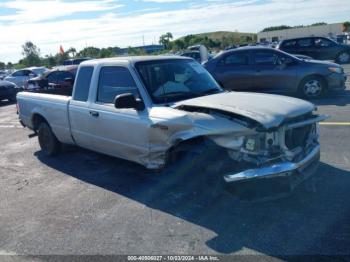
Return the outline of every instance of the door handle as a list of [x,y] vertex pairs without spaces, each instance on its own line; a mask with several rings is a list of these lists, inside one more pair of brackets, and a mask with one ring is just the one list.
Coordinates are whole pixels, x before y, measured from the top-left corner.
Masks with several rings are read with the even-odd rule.
[[96,117],[100,116],[98,115],[100,114],[96,111],[91,111],[89,112],[91,116]]

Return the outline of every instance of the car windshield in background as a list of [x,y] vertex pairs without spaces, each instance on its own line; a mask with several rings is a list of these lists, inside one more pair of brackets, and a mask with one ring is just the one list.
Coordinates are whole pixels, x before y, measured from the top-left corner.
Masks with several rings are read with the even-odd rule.
[[216,82],[200,64],[193,60],[175,59],[170,59],[168,60],[158,60],[136,63],[136,67],[143,81],[146,88],[154,103],[160,103],[175,102],[183,99],[187,99],[201,96],[211,94],[223,92]]

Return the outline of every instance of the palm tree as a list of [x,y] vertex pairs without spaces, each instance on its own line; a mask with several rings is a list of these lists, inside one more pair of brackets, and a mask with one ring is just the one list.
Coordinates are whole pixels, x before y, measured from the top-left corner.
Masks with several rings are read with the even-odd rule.
[[173,37],[172,33],[168,32],[165,34],[166,39],[167,37],[167,39],[169,43],[170,39],[173,39]]
[[66,53],[71,54],[72,54],[73,59],[74,58],[76,54],[76,49],[73,47],[72,47],[68,49]]

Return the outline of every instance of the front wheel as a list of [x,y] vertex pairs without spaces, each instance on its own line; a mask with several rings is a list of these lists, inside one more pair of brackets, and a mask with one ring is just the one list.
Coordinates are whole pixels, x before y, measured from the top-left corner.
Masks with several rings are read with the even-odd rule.
[[325,94],[326,90],[326,84],[324,80],[320,77],[316,76],[310,76],[301,81],[299,85],[298,92],[300,96],[304,98],[311,99],[319,98]]
[[350,61],[350,53],[348,52],[341,52],[338,56],[336,60],[336,62],[342,64],[349,63]]
[[57,154],[59,152],[61,145],[54,134],[53,133],[49,125],[45,122],[44,122],[40,124],[38,131],[38,138],[39,144],[41,148],[45,155],[49,156],[53,156]]

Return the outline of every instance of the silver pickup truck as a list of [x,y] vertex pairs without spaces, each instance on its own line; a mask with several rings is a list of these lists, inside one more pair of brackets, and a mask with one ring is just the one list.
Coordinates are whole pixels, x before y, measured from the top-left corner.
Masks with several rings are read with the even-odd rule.
[[127,57],[84,61],[79,67],[72,97],[22,92],[17,95],[20,123],[36,132],[42,151],[48,155],[55,155],[59,150],[61,144],[71,144],[109,155],[139,163],[149,169],[161,169],[181,155],[194,151],[198,153],[220,152],[220,158],[231,161],[231,171],[220,174],[226,183],[277,177],[306,177],[314,172],[319,162],[320,150],[318,139],[318,122],[324,120],[325,116],[315,114],[316,107],[307,101],[283,96],[244,92],[224,92],[210,75],[200,64],[189,58],[161,56],[145,57]]

